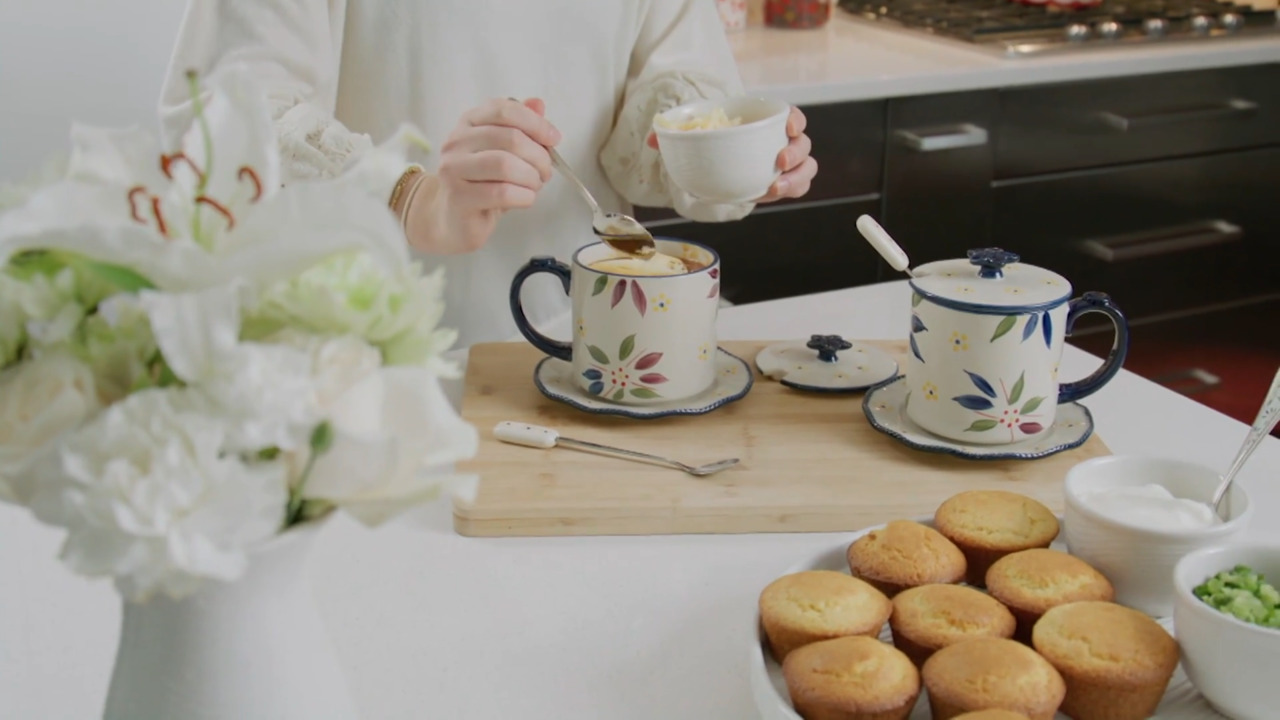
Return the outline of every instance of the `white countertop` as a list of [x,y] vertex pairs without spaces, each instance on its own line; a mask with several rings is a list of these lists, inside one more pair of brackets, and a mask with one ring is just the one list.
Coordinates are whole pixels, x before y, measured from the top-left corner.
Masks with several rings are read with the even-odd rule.
[[1158,42],[1146,46],[1109,49],[1086,48],[1037,57],[1011,59],[965,43],[892,28],[887,24],[860,20],[839,9],[824,27],[811,30],[774,29],[755,24],[729,36],[747,91],[799,105],[906,96],[1220,67],[1280,62],[1280,33],[1267,37]]
[[[842,542],[843,534],[474,539],[454,535],[448,505],[435,505],[372,532],[342,518],[323,531],[313,559],[311,577],[359,706],[369,720],[473,719],[568,720],[746,720],[755,717],[745,670],[758,591],[794,562]],[[119,602],[107,583],[80,580],[55,561],[60,535],[13,508],[0,505],[0,718],[18,720],[82,720],[100,716],[118,634]],[[1097,419],[1097,430],[1115,452],[1166,454],[1225,468],[1245,435],[1244,425],[1124,371],[1107,387],[1086,401]],[[869,339],[902,337],[909,311],[906,284],[898,282],[725,310],[719,326],[722,339],[784,338],[822,332]],[[1280,511],[1280,441],[1268,438],[1239,478],[1258,505],[1250,537],[1280,541],[1280,526],[1266,521]],[[1093,357],[1069,347],[1061,367],[1064,378],[1081,377],[1099,364]]]

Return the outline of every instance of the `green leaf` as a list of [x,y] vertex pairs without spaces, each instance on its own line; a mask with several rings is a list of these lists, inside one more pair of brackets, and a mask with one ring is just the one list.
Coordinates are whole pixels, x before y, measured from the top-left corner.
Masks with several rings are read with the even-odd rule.
[[84,259],[78,259],[74,262],[88,273],[127,293],[135,293],[143,289],[154,289],[155,285],[150,280],[138,273],[126,267]]
[[599,347],[592,345],[588,345],[587,348],[590,355],[599,363],[605,365],[611,364],[608,357]]
[[625,392],[623,389],[619,389],[613,394],[612,399],[615,401],[620,401],[625,397]]
[[1008,400],[1008,404],[1016,404],[1019,400],[1024,389],[1025,382],[1025,370],[1019,377],[1019,379],[1015,382]]
[[334,431],[331,425],[328,421],[323,421],[314,428],[310,437],[309,446],[317,455],[325,452],[331,448],[334,441]]
[[1021,415],[1025,415],[1034,411],[1041,405],[1045,398],[1043,397],[1033,397],[1027,401],[1020,410]]
[[634,397],[645,399],[660,398],[660,394],[647,388],[634,388],[629,391]]
[[636,335],[633,334],[626,337],[621,343],[619,351],[619,361],[621,362],[626,360],[632,353],[635,347],[635,341]]
[[608,282],[608,276],[604,275],[600,275],[594,283],[592,294],[593,297],[599,295],[606,289]]
[[913,292],[912,294],[911,303],[912,307],[917,307],[921,303],[923,298],[919,293]]
[[965,431],[968,432],[972,431],[975,432],[987,431],[997,426],[998,422],[996,420],[986,419],[981,419],[973,422]]
[[264,461],[271,461],[276,459],[280,455],[281,451],[278,447],[270,447],[259,451],[257,454],[257,459]]
[[1015,326],[1017,319],[1017,315],[1011,315],[1003,318],[998,325],[991,339],[992,342],[1006,334]]

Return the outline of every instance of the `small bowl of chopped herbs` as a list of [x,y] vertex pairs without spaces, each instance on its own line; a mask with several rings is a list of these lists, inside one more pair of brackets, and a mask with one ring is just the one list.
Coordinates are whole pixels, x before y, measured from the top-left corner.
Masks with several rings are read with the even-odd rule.
[[1280,544],[1231,544],[1194,551],[1181,559],[1174,570],[1175,591],[1174,624],[1186,674],[1203,696],[1222,713],[1237,720],[1274,720],[1280,716],[1280,684],[1275,673],[1280,657]]

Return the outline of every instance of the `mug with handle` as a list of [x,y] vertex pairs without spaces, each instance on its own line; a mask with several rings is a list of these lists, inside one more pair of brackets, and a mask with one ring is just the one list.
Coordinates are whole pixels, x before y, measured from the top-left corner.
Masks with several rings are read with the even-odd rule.
[[[712,249],[696,243],[666,238],[656,238],[657,251],[684,261],[688,273],[654,276],[627,275],[593,269],[592,264],[619,257],[618,252],[599,242],[579,248],[568,264],[549,257],[535,257],[517,272],[510,287],[510,305],[517,328],[530,343],[549,356],[572,363],[572,379],[584,394],[622,405],[646,405],[690,398],[707,390],[714,383],[717,346],[715,327],[719,304],[720,259]],[[526,316],[521,299],[521,290],[526,279],[541,272],[557,276],[572,301],[573,338],[569,341],[553,340],[534,329]]]

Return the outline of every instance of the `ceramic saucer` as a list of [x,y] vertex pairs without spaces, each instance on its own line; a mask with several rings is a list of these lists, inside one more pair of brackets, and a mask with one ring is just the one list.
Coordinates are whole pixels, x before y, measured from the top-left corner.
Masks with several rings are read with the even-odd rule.
[[905,415],[906,384],[904,376],[900,376],[867,392],[863,402],[864,412],[872,427],[918,450],[949,454],[965,458],[982,460],[1033,459],[1044,457],[1081,446],[1092,434],[1094,425],[1090,410],[1077,403],[1059,404],[1053,426],[1039,436],[1015,443],[998,445],[966,444],[937,436],[921,428]]
[[762,374],[790,388],[811,392],[846,393],[862,391],[895,377],[898,372],[898,364],[890,355],[872,346],[848,341],[837,335],[812,335],[808,341],[785,342],[767,346],[756,355],[755,364]]
[[548,356],[540,361],[534,372],[534,384],[547,397],[589,413],[621,416],[639,419],[649,419],[679,415],[700,415],[745,397],[752,387],[754,380],[752,371],[745,361],[720,348],[714,360],[716,367],[716,379],[708,390],[694,397],[639,406],[620,405],[589,394],[573,382],[571,363]]

